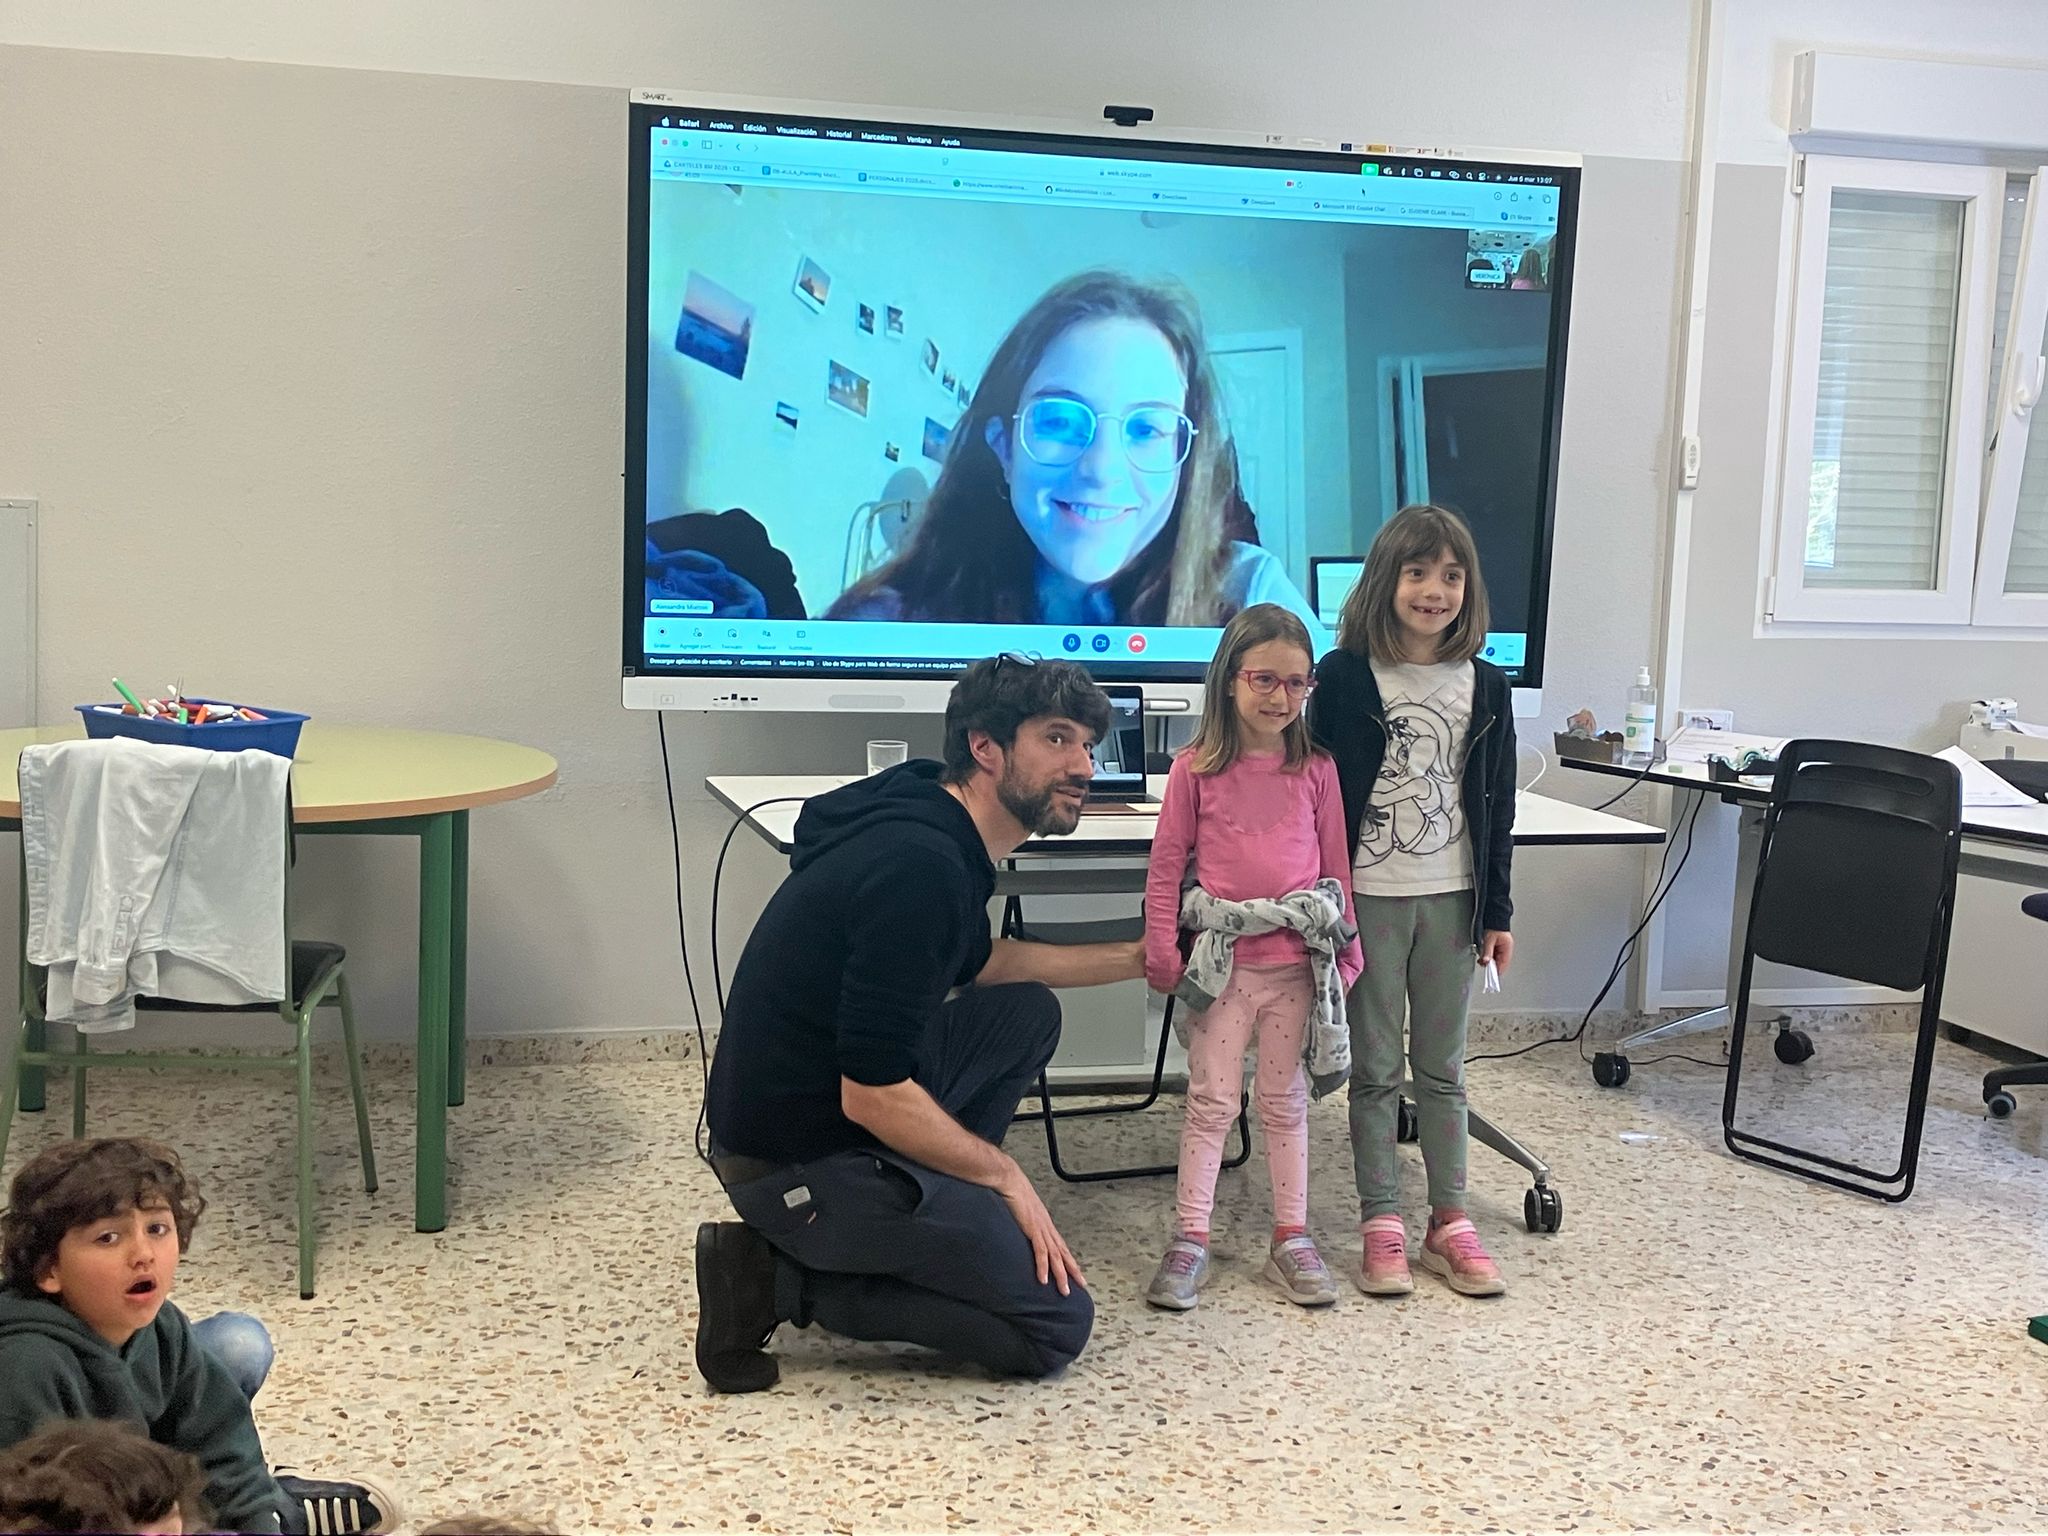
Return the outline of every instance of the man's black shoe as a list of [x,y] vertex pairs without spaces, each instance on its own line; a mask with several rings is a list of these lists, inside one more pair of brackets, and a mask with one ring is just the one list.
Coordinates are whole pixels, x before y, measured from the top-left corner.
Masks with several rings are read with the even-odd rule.
[[701,1223],[696,1237],[696,1278],[700,1306],[694,1352],[699,1371],[715,1391],[726,1393],[755,1392],[773,1386],[779,1378],[778,1364],[763,1350],[778,1323],[774,1302],[774,1252],[765,1239],[742,1222]]

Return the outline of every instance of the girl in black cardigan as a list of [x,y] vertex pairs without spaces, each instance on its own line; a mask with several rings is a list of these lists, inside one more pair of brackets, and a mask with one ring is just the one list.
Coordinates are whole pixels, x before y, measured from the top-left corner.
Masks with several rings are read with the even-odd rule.
[[1403,1295],[1413,1289],[1398,1195],[1396,1151],[1404,1018],[1431,1209],[1420,1261],[1462,1295],[1500,1295],[1506,1284],[1465,1212],[1467,1111],[1463,1069],[1468,1001],[1477,966],[1505,972],[1512,956],[1510,879],[1516,756],[1510,687],[1505,672],[1480,658],[1489,612],[1474,540],[1464,520],[1446,508],[1408,506],[1381,529],[1340,616],[1338,647],[1321,661],[1309,712],[1312,735],[1337,763],[1366,969],[1348,999],[1353,1064],[1349,1087],[1350,1130],[1361,1206],[1363,1255],[1353,1278],[1368,1295]]

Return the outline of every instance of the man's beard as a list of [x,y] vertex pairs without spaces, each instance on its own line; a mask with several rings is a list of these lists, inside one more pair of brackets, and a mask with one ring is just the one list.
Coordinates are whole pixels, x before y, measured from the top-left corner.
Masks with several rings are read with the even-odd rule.
[[1033,836],[1071,834],[1078,825],[1081,809],[1080,803],[1069,805],[1058,793],[1065,788],[1079,789],[1085,797],[1086,780],[1073,778],[1054,778],[1034,792],[1026,788],[1013,766],[1008,767],[996,787],[998,802]]

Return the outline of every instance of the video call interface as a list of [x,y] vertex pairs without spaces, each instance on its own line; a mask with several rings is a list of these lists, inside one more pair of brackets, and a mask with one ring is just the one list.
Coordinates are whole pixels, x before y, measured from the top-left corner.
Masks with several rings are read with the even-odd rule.
[[1365,151],[1297,155],[721,113],[639,103],[632,110],[645,157],[644,210],[633,207],[633,287],[644,300],[644,358],[629,358],[626,670],[780,675],[943,674],[1000,649],[1083,660],[1106,679],[1195,678],[1238,608],[1275,601],[1300,615],[1320,656],[1375,530],[1402,505],[1427,499],[1454,507],[1473,525],[1493,607],[1485,654],[1525,682],[1539,666],[1563,325],[1552,309],[1568,283],[1576,171],[1559,167],[1392,159]]

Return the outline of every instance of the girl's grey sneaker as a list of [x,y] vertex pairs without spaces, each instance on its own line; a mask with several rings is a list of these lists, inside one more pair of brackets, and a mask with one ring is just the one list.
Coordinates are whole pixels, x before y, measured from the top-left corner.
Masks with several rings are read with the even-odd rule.
[[1147,1303],[1161,1308],[1184,1311],[1196,1307],[1199,1286],[1206,1277],[1209,1265],[1209,1254],[1206,1245],[1184,1238],[1176,1238],[1169,1246],[1145,1294]]
[[1273,1244],[1262,1276],[1275,1285],[1292,1301],[1303,1306],[1325,1306],[1335,1302],[1338,1295],[1337,1285],[1311,1237],[1302,1234]]

